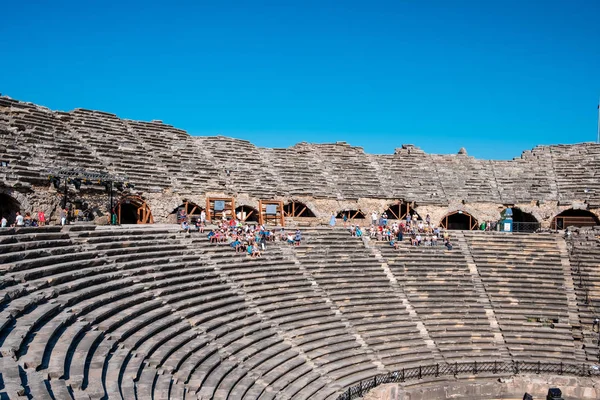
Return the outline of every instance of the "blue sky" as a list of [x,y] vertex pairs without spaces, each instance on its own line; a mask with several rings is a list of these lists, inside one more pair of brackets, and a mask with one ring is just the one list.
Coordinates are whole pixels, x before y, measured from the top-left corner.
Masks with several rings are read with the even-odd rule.
[[479,1],[475,0],[417,1],[226,1],[144,2],[5,1],[0,12],[0,93],[63,111],[79,107],[112,112],[124,118],[146,120],[159,119],[196,135],[220,134],[249,140],[260,146],[286,147],[302,141],[315,142],[345,141],[373,153],[391,153],[403,143],[414,144],[431,153],[455,153],[463,145],[472,156],[507,160],[538,144],[571,143],[596,140],[597,103],[600,92],[600,0]]

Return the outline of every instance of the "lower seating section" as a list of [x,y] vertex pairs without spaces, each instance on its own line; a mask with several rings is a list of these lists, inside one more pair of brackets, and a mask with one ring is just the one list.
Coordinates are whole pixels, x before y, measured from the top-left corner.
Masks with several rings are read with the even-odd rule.
[[586,353],[587,359],[591,361],[597,361],[599,356],[598,333],[600,326],[594,327],[594,320],[600,316],[600,232],[596,231],[589,231],[587,235],[583,233],[574,237],[571,242],[570,262],[573,274],[573,278],[579,313],[584,335],[584,346]]
[[465,232],[466,239],[487,293],[490,299],[501,330],[512,358],[516,360],[546,360],[550,362],[569,362],[578,361],[572,327],[569,322],[569,305],[565,289],[566,283],[556,236],[544,235],[479,233]]
[[[50,399],[335,399],[349,387],[374,376],[408,367],[438,363],[502,359],[506,355],[495,347],[485,304],[492,306],[512,360],[585,361],[577,357],[567,311],[570,306],[564,292],[565,280],[555,237],[471,233],[450,252],[438,248],[411,247],[405,242],[397,250],[384,243],[364,242],[341,229],[308,228],[300,247],[271,241],[259,259],[237,252],[226,244],[209,243],[206,235],[181,233],[176,226],[75,227],[9,228],[0,230],[0,398]],[[572,252],[590,271],[596,258],[597,243]],[[593,305],[584,310],[580,291],[577,296],[584,325],[591,319]],[[483,285],[484,289],[475,286],[471,255]],[[595,274],[585,274],[587,287],[595,286]],[[588,360],[598,352],[589,347]]]
[[[348,330],[341,318],[333,310],[327,297],[317,290],[305,272],[294,262],[287,244],[281,242],[268,244],[262,258],[253,260],[242,254],[236,254],[229,246],[209,244],[205,239],[196,241],[196,245],[205,252],[224,276],[236,286],[238,290],[253,307],[301,356],[295,355],[286,350],[272,366],[278,366],[278,371],[263,373],[263,382],[254,382],[249,388],[246,381],[256,373],[253,369],[246,379],[240,381],[241,389],[233,388],[236,392],[254,399],[266,391],[276,393],[293,398],[312,398],[316,396],[325,398],[341,388],[358,382],[365,377],[377,375],[376,367],[364,353],[356,339]],[[325,385],[329,381],[337,382],[333,385]],[[285,361],[286,366],[276,364]]]
[[453,250],[448,252],[441,242],[434,246],[410,246],[410,240],[405,239],[396,250],[387,243],[381,242],[379,248],[394,275],[400,282],[419,318],[424,324],[440,351],[445,361],[451,363],[455,362],[500,360],[501,354],[494,341],[494,336],[485,310],[479,299],[465,258],[458,243],[454,241]]
[[361,337],[369,348],[373,350],[373,357],[389,371],[420,364],[429,364],[434,362],[431,350],[427,347],[424,339],[420,334],[417,323],[410,315],[402,300],[395,292],[379,261],[366,249],[360,238],[352,238],[347,231],[324,229],[314,229],[307,232],[307,245],[295,250],[303,266],[311,275],[316,283],[327,295],[355,333]]

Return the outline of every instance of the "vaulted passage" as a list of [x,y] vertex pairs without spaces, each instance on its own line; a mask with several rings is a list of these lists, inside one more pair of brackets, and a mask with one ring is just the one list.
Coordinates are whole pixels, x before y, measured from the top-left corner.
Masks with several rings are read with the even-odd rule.
[[200,215],[204,208],[192,202],[185,201],[185,202],[174,209],[171,213],[177,215],[177,222],[179,223],[183,222],[181,216],[185,215],[190,222],[194,222],[199,219]]
[[150,209],[145,200],[138,196],[126,196],[118,202],[116,206],[117,220],[119,224],[142,224],[155,223]]
[[16,212],[20,211],[20,203],[15,199],[9,195],[0,192],[0,220],[3,216],[8,220],[9,224],[14,223],[16,214]]
[[593,226],[600,225],[600,221],[596,215],[591,212],[587,210],[582,210],[568,209],[554,217],[552,224],[552,229],[565,229],[570,226],[582,227],[587,226]]
[[310,208],[308,208],[304,203],[293,201],[284,206],[284,213],[285,217],[315,217],[315,215]]
[[413,209],[412,209],[410,205],[405,203],[396,203],[398,204],[393,204],[388,207],[385,212],[389,219],[403,220],[406,219],[407,215],[411,215],[411,219],[416,220],[422,220],[421,216]]
[[450,230],[472,230],[477,229],[478,223],[476,219],[468,213],[461,211],[456,211],[446,215],[441,221],[440,224],[443,228]]
[[359,219],[365,219],[365,214],[360,210],[344,210],[339,212],[336,216],[336,218],[340,218],[341,220],[345,214],[348,220]]
[[258,210],[252,207],[247,205],[236,207],[235,212],[236,217],[243,222],[259,222],[259,215]]
[[540,224],[536,217],[530,213],[525,212],[518,208],[512,208],[513,216],[513,232],[534,232],[540,228]]

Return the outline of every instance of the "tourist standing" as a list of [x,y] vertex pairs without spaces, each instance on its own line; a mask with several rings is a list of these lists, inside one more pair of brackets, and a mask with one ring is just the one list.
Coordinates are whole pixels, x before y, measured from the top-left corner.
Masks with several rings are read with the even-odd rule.
[[5,218],[7,217],[2,216],[1,221],[0,223],[2,228],[3,228],[7,227],[8,223],[7,219]]
[[18,226],[24,226],[24,217],[20,214],[22,213],[18,212],[16,214],[15,225]]
[[44,214],[44,212],[40,210],[38,213],[38,221],[40,226],[45,226],[46,222],[45,212]]
[[60,218],[61,224],[63,227],[66,223],[67,217],[67,210],[65,209],[61,209],[60,214]]
[[336,224],[336,218],[335,213],[332,213],[330,219],[329,226],[330,224],[331,228],[334,228]]

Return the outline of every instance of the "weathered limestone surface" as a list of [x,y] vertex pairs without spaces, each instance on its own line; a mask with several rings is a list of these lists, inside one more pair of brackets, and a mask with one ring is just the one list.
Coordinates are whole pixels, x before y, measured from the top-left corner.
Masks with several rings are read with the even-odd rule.
[[238,205],[256,205],[259,199],[296,200],[312,205],[311,209],[320,219],[345,209],[360,209],[365,213],[384,210],[395,201],[410,203],[422,215],[430,214],[435,222],[450,212],[461,209],[479,220],[497,219],[502,208],[508,204],[527,209],[546,225],[553,216],[568,208],[584,208],[600,215],[600,145],[591,143],[568,145],[539,146],[510,161],[481,160],[467,155],[466,150],[454,155],[427,154],[414,145],[404,145],[391,154],[369,154],[344,142],[329,144],[300,143],[285,149],[259,148],[247,141],[222,137],[193,137],[181,130],[158,121],[144,122],[120,119],[112,114],[81,109],[65,112],[54,111],[32,104],[0,96],[0,160],[9,162],[9,166],[0,168],[0,189],[14,197],[20,196],[21,205],[52,213],[56,206],[56,191],[48,189],[47,168],[74,167],[126,176],[136,187],[135,191],[147,198],[157,222],[166,221],[170,212],[185,199],[203,204],[207,196],[220,195],[240,198]]

